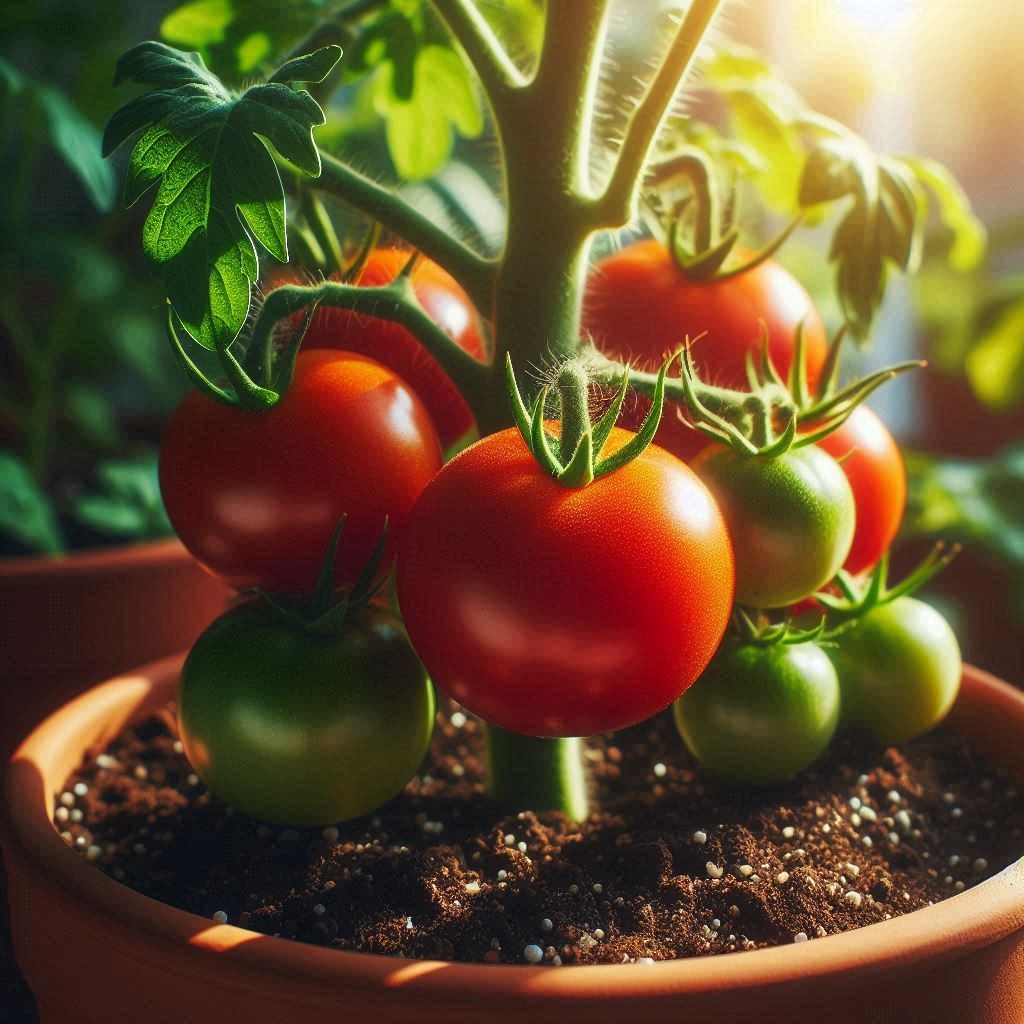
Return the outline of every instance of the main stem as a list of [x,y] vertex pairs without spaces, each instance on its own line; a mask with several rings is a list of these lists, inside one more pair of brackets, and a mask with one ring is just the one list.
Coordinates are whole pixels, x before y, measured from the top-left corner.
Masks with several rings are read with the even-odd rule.
[[[506,244],[498,272],[493,305],[495,334],[495,400],[476,412],[481,434],[512,425],[512,415],[504,395],[505,354],[526,379],[530,370],[559,365],[578,351],[583,291],[594,224],[588,218],[590,126],[602,45],[607,29],[608,3],[591,0],[561,0],[557,17],[548,12],[545,39],[534,79],[501,102],[495,111],[504,152],[509,219]],[[559,810],[575,821],[587,815],[587,800],[579,738],[540,739],[507,732],[485,723],[489,793],[505,805],[541,811]]]

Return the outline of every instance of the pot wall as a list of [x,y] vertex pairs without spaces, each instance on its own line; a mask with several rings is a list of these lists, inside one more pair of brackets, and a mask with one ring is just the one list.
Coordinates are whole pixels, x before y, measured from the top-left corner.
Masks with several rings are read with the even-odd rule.
[[[414,962],[332,951],[266,937],[167,908],[110,880],[66,848],[49,821],[52,796],[90,743],[111,737],[136,712],[172,696],[180,661],[168,660],[93,690],[46,722],[20,749],[9,770],[10,834],[7,838],[16,954],[47,1022],[224,1021],[283,1021],[306,1013],[375,1021],[516,1021],[598,1022],[640,1018],[651,1022],[780,1022],[816,1019],[825,1009],[830,1022],[961,1024],[1019,1024],[1024,1018],[1024,864],[1018,862],[995,877],[938,905],[878,925],[789,947],[644,966],[542,968]],[[953,716],[960,730],[1017,773],[1024,776],[1024,694],[970,667]]]
[[0,764],[5,763],[16,745],[39,721],[88,686],[114,675],[126,665],[139,665],[190,647],[205,626],[226,608],[232,592],[200,567],[176,539],[47,558],[0,559],[0,646],[4,658],[0,695]]

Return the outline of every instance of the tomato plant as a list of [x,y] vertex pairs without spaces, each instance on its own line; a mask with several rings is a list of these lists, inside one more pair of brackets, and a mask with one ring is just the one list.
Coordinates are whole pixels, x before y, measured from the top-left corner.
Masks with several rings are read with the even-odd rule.
[[[683,455],[697,445],[677,415],[681,402],[706,427],[728,422],[723,384],[745,385],[745,358],[765,338],[778,372],[788,372],[800,336],[809,380],[790,404],[801,406],[823,374],[824,336],[808,295],[770,258],[715,276],[745,217],[747,197],[788,196],[791,219],[768,252],[806,220],[836,225],[828,251],[839,309],[852,338],[865,338],[891,272],[910,269],[922,248],[925,215],[935,197],[962,255],[977,239],[954,184],[930,163],[876,155],[860,137],[806,109],[757,57],[745,57],[740,91],[730,53],[700,55],[720,124],[699,127],[669,113],[724,0],[694,0],[670,20],[630,104],[591,125],[614,16],[612,0],[593,0],[583,18],[557,17],[553,5],[531,5],[538,31],[517,36],[513,54],[479,0],[432,0],[431,43],[425,48],[379,37],[380,3],[347,3],[274,70],[266,53],[238,90],[218,80],[199,54],[143,42],[121,57],[115,77],[147,88],[112,116],[103,140],[108,153],[137,135],[126,173],[128,203],[153,195],[142,237],[148,267],[166,288],[169,337],[180,365],[206,396],[256,413],[189,398],[168,426],[161,476],[172,522],[199,560],[237,586],[307,589],[338,517],[349,515],[343,558],[361,566],[386,514],[391,522],[402,610],[419,654],[438,682],[486,719],[491,792],[530,759],[555,776],[578,735],[636,721],[671,702],[699,674],[718,644],[733,601],[733,562],[727,530],[708,489],[664,450],[651,450],[599,477],[582,442],[553,480],[544,456],[586,434],[578,407],[551,448],[540,400],[524,433],[519,410],[505,403],[505,364],[536,375],[528,390],[531,401],[570,363],[587,364],[603,388],[632,383],[660,412],[666,382],[652,369],[689,335],[703,387],[673,378],[663,440]],[[736,540],[741,602],[775,606],[801,599],[844,563],[853,534],[853,499],[845,475],[821,448],[788,452],[784,388],[774,379],[750,399],[749,442],[765,456],[701,455],[700,470],[718,490]],[[341,43],[389,65],[386,137],[436,167],[452,149],[453,135],[494,130],[486,143],[499,157],[505,223],[480,223],[454,200],[444,217],[337,154],[320,148],[317,133],[359,64],[340,70]],[[289,237],[330,241],[333,210],[373,225],[398,247],[421,253],[421,269],[377,288],[373,260],[359,283],[295,280],[258,294],[265,255],[287,264]],[[641,208],[680,215],[672,246],[689,279],[655,243],[644,242],[600,263],[585,294],[593,240],[627,228]],[[459,283],[487,326],[486,358],[416,288],[434,262]],[[442,469],[426,403],[448,443],[472,417],[484,440]],[[568,806],[555,791],[531,782],[511,799],[538,810]],[[783,127],[795,159],[773,161],[764,119]],[[570,736],[570,742],[493,742],[503,731]],[[396,374],[363,357],[314,346],[365,343]],[[301,332],[278,329],[301,318],[310,329],[292,382],[290,367]],[[420,347],[382,338],[379,320],[402,325]],[[434,362],[458,393],[450,402],[439,379],[418,375]],[[326,308],[351,311],[345,342],[334,339],[339,316]],[[444,71],[444,101],[425,66]],[[337,583],[351,579],[351,565],[339,565]],[[452,178],[440,190],[459,200]],[[599,136],[614,124],[615,146]],[[757,181],[736,182],[758,165]],[[752,95],[765,107],[749,116]]]
[[320,635],[285,621],[260,601],[252,601],[228,611],[205,631],[186,658],[179,689],[178,720],[183,746],[192,766],[214,792],[236,809],[264,821],[290,825],[319,825],[362,816],[394,796],[418,767],[427,749],[434,725],[434,692],[395,615],[372,604],[331,632]]
[[835,459],[813,446],[797,447],[777,456],[751,455],[715,444],[707,446],[691,463],[695,472],[709,487],[722,508],[732,540],[736,563],[736,601],[753,607],[776,608],[796,603],[828,582],[842,566],[854,532],[855,508],[849,483]]
[[841,632],[829,652],[838,674],[842,695],[844,721],[863,725],[882,743],[899,743],[929,730],[945,716],[957,695],[961,676],[961,654],[955,634],[941,613],[917,598],[902,596],[870,609]]
[[843,567],[850,573],[856,574],[872,567],[889,548],[899,528],[906,505],[907,487],[906,471],[900,450],[891,433],[879,417],[866,406],[858,405],[842,425],[816,444],[839,461],[852,489],[856,511],[856,521],[853,540]]
[[[824,327],[808,293],[791,273],[774,260],[766,259],[733,276],[690,279],[677,266],[670,251],[657,240],[647,239],[631,244],[597,262],[586,284],[583,324],[600,350],[611,357],[630,361],[644,369],[654,369],[689,337],[694,365],[700,379],[714,385],[742,389],[747,387],[746,362],[748,355],[759,356],[765,336],[772,361],[783,379],[790,373],[798,328],[802,330],[808,382],[816,386],[829,348]],[[681,411],[667,409],[655,441],[687,461],[704,447],[705,437],[689,427]]]
[[[313,315],[304,340],[305,348],[332,348],[360,353],[387,366],[408,383],[424,403],[435,425],[443,448],[447,449],[473,428],[473,416],[461,394],[438,364],[408,330],[397,323],[322,304]],[[434,262],[421,258],[412,269],[411,281],[418,301],[435,322],[464,350],[479,360],[485,360],[487,353],[478,315],[464,290],[451,276]],[[365,286],[384,286],[398,275],[411,254],[395,248],[377,248],[370,253],[355,283]]]
[[673,708],[676,724],[690,752],[712,773],[728,781],[751,785],[775,784],[805,769],[823,753],[836,729],[840,715],[840,691],[836,671],[825,652],[813,642],[764,644],[726,642],[696,683],[677,700]]
[[351,582],[374,548],[386,518],[394,539],[417,496],[441,465],[439,442],[427,412],[410,388],[391,371],[358,354],[325,351],[300,352],[289,392],[270,410],[259,413],[228,407],[197,392],[190,394],[172,415],[163,434],[160,455],[160,484],[169,517],[183,543],[202,564],[236,588],[258,586],[269,591],[310,590],[316,582],[319,566],[332,532],[342,515],[347,515],[346,543],[336,562],[338,586]]
[[[511,429],[488,436],[458,455],[429,484],[410,515],[396,567],[397,597],[409,634],[436,685],[489,722],[511,731],[537,736],[582,736],[633,724],[668,706],[698,675],[716,649],[729,618],[732,602],[732,556],[724,522],[708,491],[686,466],[653,445],[635,460],[582,488],[567,488],[541,471],[517,430]],[[633,436],[617,427],[608,442],[612,451]]]

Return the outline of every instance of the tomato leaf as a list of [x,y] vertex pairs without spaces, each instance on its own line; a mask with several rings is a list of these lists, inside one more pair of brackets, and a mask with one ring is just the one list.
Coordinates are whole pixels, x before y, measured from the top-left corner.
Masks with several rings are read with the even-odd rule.
[[[104,138],[104,152],[108,155],[140,130],[144,133],[131,154],[125,188],[125,204],[131,206],[155,186],[156,196],[143,230],[144,251],[151,272],[163,282],[172,307],[188,334],[206,349],[225,351],[238,335],[248,315],[259,263],[255,241],[281,262],[287,262],[284,191],[270,148],[312,177],[320,173],[320,159],[311,135],[313,128],[324,123],[323,111],[306,91],[295,91],[279,80],[249,88],[240,95],[230,92],[206,67],[199,54],[180,52],[160,43],[148,42],[129,50],[119,61],[115,82],[130,80],[157,87],[129,102],[110,119]],[[341,50],[331,47],[282,68],[292,75],[324,75],[337,60]]]
[[1004,411],[1012,409],[1024,400],[1024,296],[1016,302],[1007,304],[977,338],[965,358],[965,369],[968,380],[977,397],[991,408]]
[[273,55],[286,52],[307,36],[322,17],[329,0],[191,0],[169,11],[160,25],[161,39],[179,48],[200,52],[208,67],[226,77],[251,76]]
[[455,133],[467,138],[476,138],[484,128],[483,112],[477,90],[463,59],[447,46],[428,44],[418,49],[413,64],[412,87],[407,97],[402,95],[402,83],[394,62],[383,64],[378,72],[373,101],[378,112],[385,119],[388,146],[399,175],[408,180],[421,180],[431,176],[447,163],[453,149]]
[[952,236],[949,257],[950,266],[961,272],[977,267],[984,256],[987,244],[985,227],[981,221],[974,215],[969,198],[949,170],[936,161],[924,158],[903,158],[899,161],[923,185],[927,187],[937,203],[941,221]]

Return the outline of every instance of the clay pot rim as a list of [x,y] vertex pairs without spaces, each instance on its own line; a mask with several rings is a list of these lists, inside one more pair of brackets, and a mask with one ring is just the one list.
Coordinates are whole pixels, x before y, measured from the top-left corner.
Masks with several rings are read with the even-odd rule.
[[120,570],[143,566],[149,567],[175,564],[184,561],[192,562],[192,557],[175,536],[120,544],[113,544],[54,554],[32,554],[24,556],[0,558],[0,581],[16,581],[23,578],[65,578],[114,569]]
[[[98,736],[111,736],[137,709],[169,698],[184,656],[179,655],[156,662],[91,689],[53,714],[26,738],[10,762],[8,774],[8,812],[4,840],[33,874],[119,927],[135,933],[140,944],[171,955],[224,956],[232,967],[305,979],[312,987],[325,985],[474,997],[542,1000],[579,994],[589,999],[623,999],[654,991],[663,996],[799,982],[802,978],[857,975],[860,980],[929,958],[951,958],[992,943],[1024,927],[1024,857],[987,880],[932,906],[855,930],[782,947],[640,965],[601,965],[558,968],[417,961],[333,950],[266,936],[231,925],[220,925],[138,894],[100,872],[67,847],[52,824],[48,801],[39,795],[57,791],[84,748]],[[972,666],[965,666],[959,706],[989,708],[1024,734],[1024,693]]]

